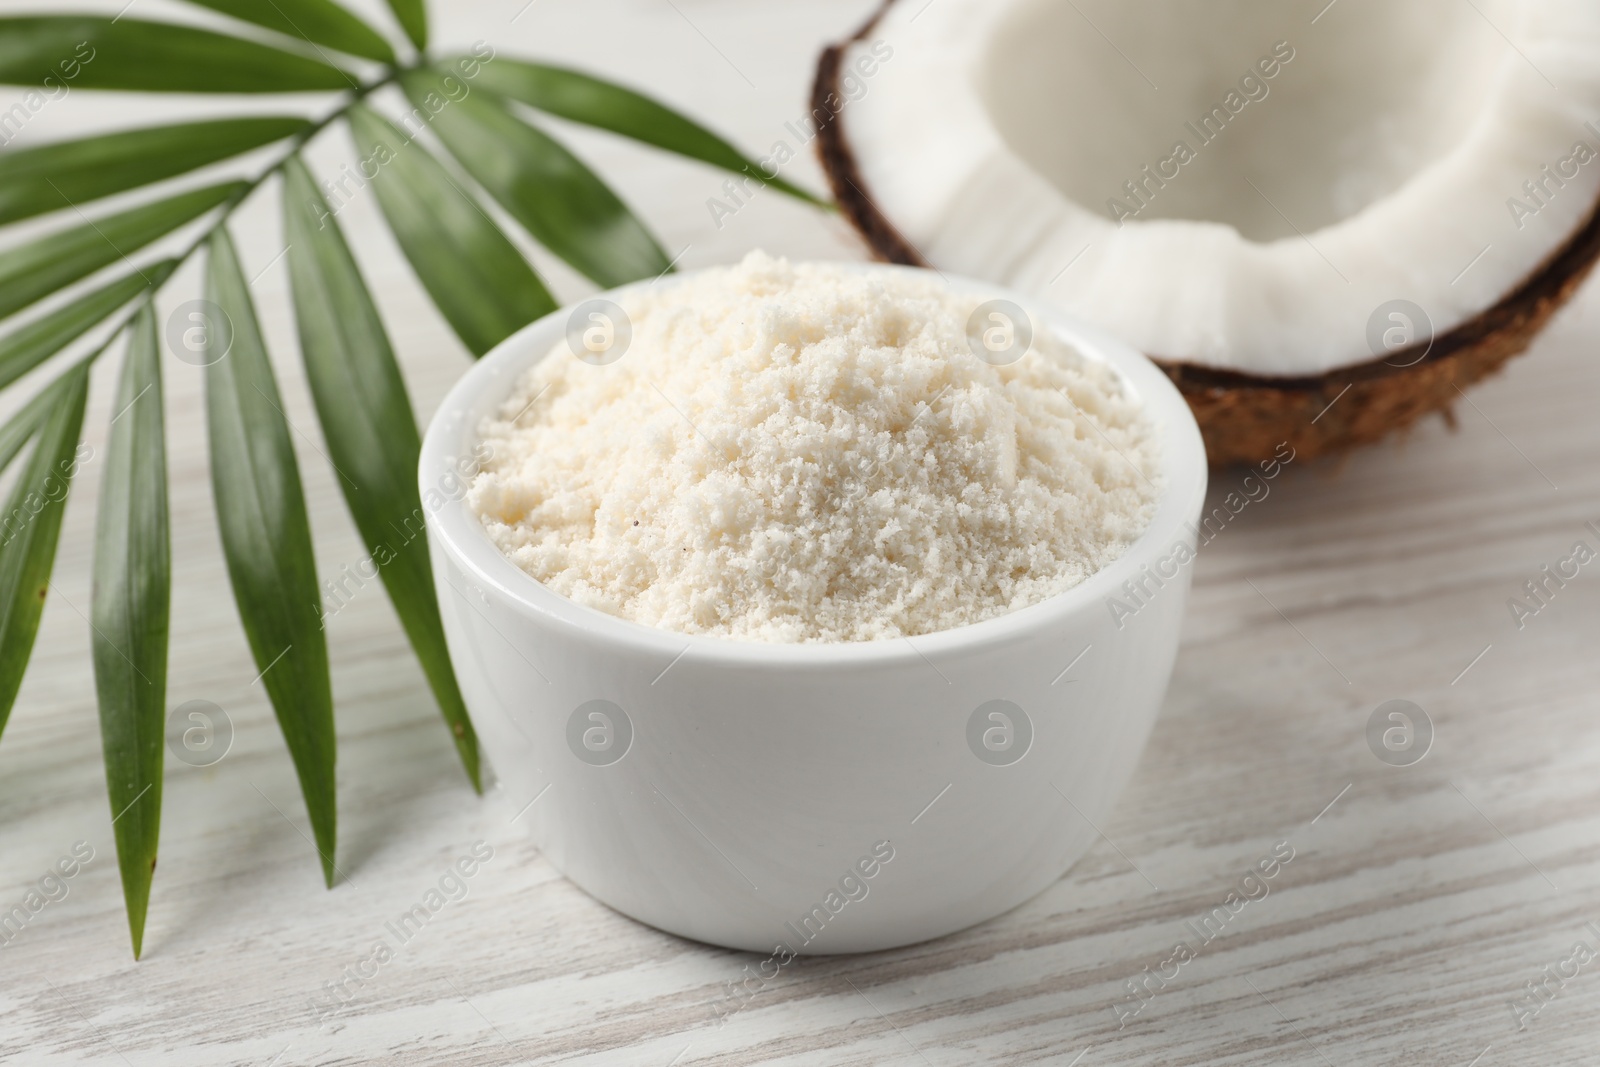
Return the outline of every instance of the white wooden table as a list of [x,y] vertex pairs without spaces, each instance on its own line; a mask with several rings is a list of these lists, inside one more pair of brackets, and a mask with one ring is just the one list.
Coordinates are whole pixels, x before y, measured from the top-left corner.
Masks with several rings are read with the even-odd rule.
[[[1505,602],[1600,520],[1600,292],[1593,285],[1527,356],[1460,406],[1456,433],[1437,422],[1340,465],[1291,469],[1203,552],[1172,691],[1141,767],[1097,845],[1061,882],[1011,914],[959,935],[893,953],[800,960],[719,1026],[713,1011],[756,958],[681,941],[621,918],[564,881],[510,821],[526,798],[472,795],[384,595],[372,584],[329,623],[340,736],[341,885],[323,890],[289,761],[259,686],[226,587],[206,483],[198,370],[167,360],[176,571],[170,705],[201,698],[222,706],[237,730],[231,754],[209,770],[169,761],[161,854],[142,963],[130,959],[103,780],[85,620],[95,466],[75,489],[35,659],[0,747],[0,909],[8,909],[81,840],[95,856],[0,954],[0,1062],[23,1065],[642,1064],[1417,1064],[1593,1064],[1600,1056],[1600,959],[1583,966],[1520,1031],[1512,1005],[1580,940],[1599,947],[1600,833],[1600,575],[1587,569],[1519,632]],[[483,0],[449,5],[439,36],[578,63],[648,87],[763,152],[805,113],[811,56],[866,12],[857,0],[788,5],[706,0]],[[723,176],[589,135],[576,139],[688,266],[729,261],[753,245],[799,257],[859,257],[841,222],[764,194],[718,229],[705,206]],[[421,418],[467,362],[422,298],[365,196],[343,215],[390,317]],[[319,448],[290,330],[281,263],[255,285],[296,427],[324,575],[363,555]],[[1119,1029],[1128,980],[1159,969],[1190,921],[1217,906],[1257,859],[1284,840],[1295,850],[1283,872]],[[380,968],[365,963],[386,929],[480,839],[494,850],[466,890]],[[1364,738],[1372,709],[1392,697],[1416,701],[1436,729],[1431,753],[1409,768],[1380,763]],[[78,93],[36,120],[19,145],[170,112],[171,101],[102,103]],[[281,247],[270,193],[239,225],[248,273],[264,269]],[[338,1016],[322,1021],[315,1005],[349,968],[364,969]],[[104,441],[111,363],[97,377],[87,435]],[[314,153],[325,164],[348,157],[337,133]],[[586,291],[568,271],[549,270],[562,297]],[[192,271],[169,289],[168,307],[194,292]],[[809,157],[789,173],[821,187]],[[1219,497],[1239,475],[1215,476]]]

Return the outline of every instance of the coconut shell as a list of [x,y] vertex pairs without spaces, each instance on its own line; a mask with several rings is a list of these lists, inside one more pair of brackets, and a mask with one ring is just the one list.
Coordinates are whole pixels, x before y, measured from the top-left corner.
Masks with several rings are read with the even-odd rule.
[[[1435,410],[1448,419],[1464,388],[1498,370],[1510,358],[1523,352],[1556,311],[1577,291],[1600,253],[1600,206],[1538,269],[1496,304],[1445,333],[1374,360],[1304,378],[1267,378],[1197,365],[1169,355],[1149,353],[1180,390],[1196,417],[1212,464],[1253,463],[1270,456],[1286,441],[1301,460],[1342,452],[1404,430]],[[894,0],[885,0],[877,12],[848,39],[825,48],[819,60],[812,91],[813,113],[819,120],[815,147],[839,208],[879,260],[928,267],[923,256],[881,211],[863,180],[840,117],[845,99],[838,81],[844,48],[868,35]]]

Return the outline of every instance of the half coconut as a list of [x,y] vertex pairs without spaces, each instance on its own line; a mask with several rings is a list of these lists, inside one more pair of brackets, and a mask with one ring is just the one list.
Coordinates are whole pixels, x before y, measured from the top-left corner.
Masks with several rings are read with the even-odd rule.
[[1589,0],[889,0],[857,34],[823,53],[812,94],[820,155],[841,208],[880,258],[991,279],[1051,301],[1150,354],[1178,384],[1198,416],[1213,463],[1260,460],[1286,440],[1305,458],[1374,441],[1456,401],[1463,388],[1522,350],[1582,281],[1600,248],[1600,3]]

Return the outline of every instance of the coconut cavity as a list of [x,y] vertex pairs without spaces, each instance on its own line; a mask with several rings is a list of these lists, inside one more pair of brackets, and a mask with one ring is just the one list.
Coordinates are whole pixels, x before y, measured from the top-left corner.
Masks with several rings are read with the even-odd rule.
[[1586,221],[1600,188],[1600,5],[1592,0],[1406,0],[1210,0],[1185,4],[1168,0],[941,0],[933,5],[891,2],[868,33],[838,56],[847,71],[875,46],[891,55],[839,116],[838,133],[857,172],[842,197],[859,191],[901,239],[932,264],[1031,292],[1165,360],[1263,377],[1303,379],[1393,355],[1388,307],[1405,300],[1411,340],[1437,337],[1485,312],[1540,270]]
[[1234,0],[1176,3],[1165,0],[1082,0],[1076,5],[1030,0],[1005,4],[978,60],[975,88],[997,132],[1012,151],[1070,199],[1118,219],[1179,219],[1225,223],[1253,242],[1293,237],[1351,218],[1459,145],[1495,90],[1493,72],[1507,48],[1493,24],[1516,25],[1516,4],[1486,0],[1340,0],[1312,25],[1309,21],[1328,1]]
[[[1212,462],[1255,461],[1286,440],[1307,458],[1374,442],[1460,400],[1461,390],[1524,350],[1600,258],[1600,7],[1591,0],[1406,0],[1209,0],[1205,1],[886,0],[868,24],[820,56],[812,101],[823,122],[816,147],[842,212],[880,258],[980,277],[1037,295],[1151,355],[1175,381],[1196,412]],[[885,54],[863,93],[859,63]]]

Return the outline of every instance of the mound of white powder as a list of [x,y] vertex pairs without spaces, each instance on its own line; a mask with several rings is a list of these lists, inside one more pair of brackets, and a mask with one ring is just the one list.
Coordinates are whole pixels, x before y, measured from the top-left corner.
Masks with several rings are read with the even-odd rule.
[[481,433],[492,450],[467,498],[495,543],[515,564],[560,595],[616,616],[675,631],[774,642],[865,641],[923,634],[995,617],[1067,590],[1118,557],[1145,528],[1153,511],[1157,470],[1155,434],[1115,373],[1045,335],[1020,360],[999,367],[974,356],[965,327],[978,299],[951,294],[937,276],[799,265],[753,252],[740,265],[654,286],[624,305],[632,326],[632,342],[618,361],[600,366],[577,359],[564,341],[524,377]]

